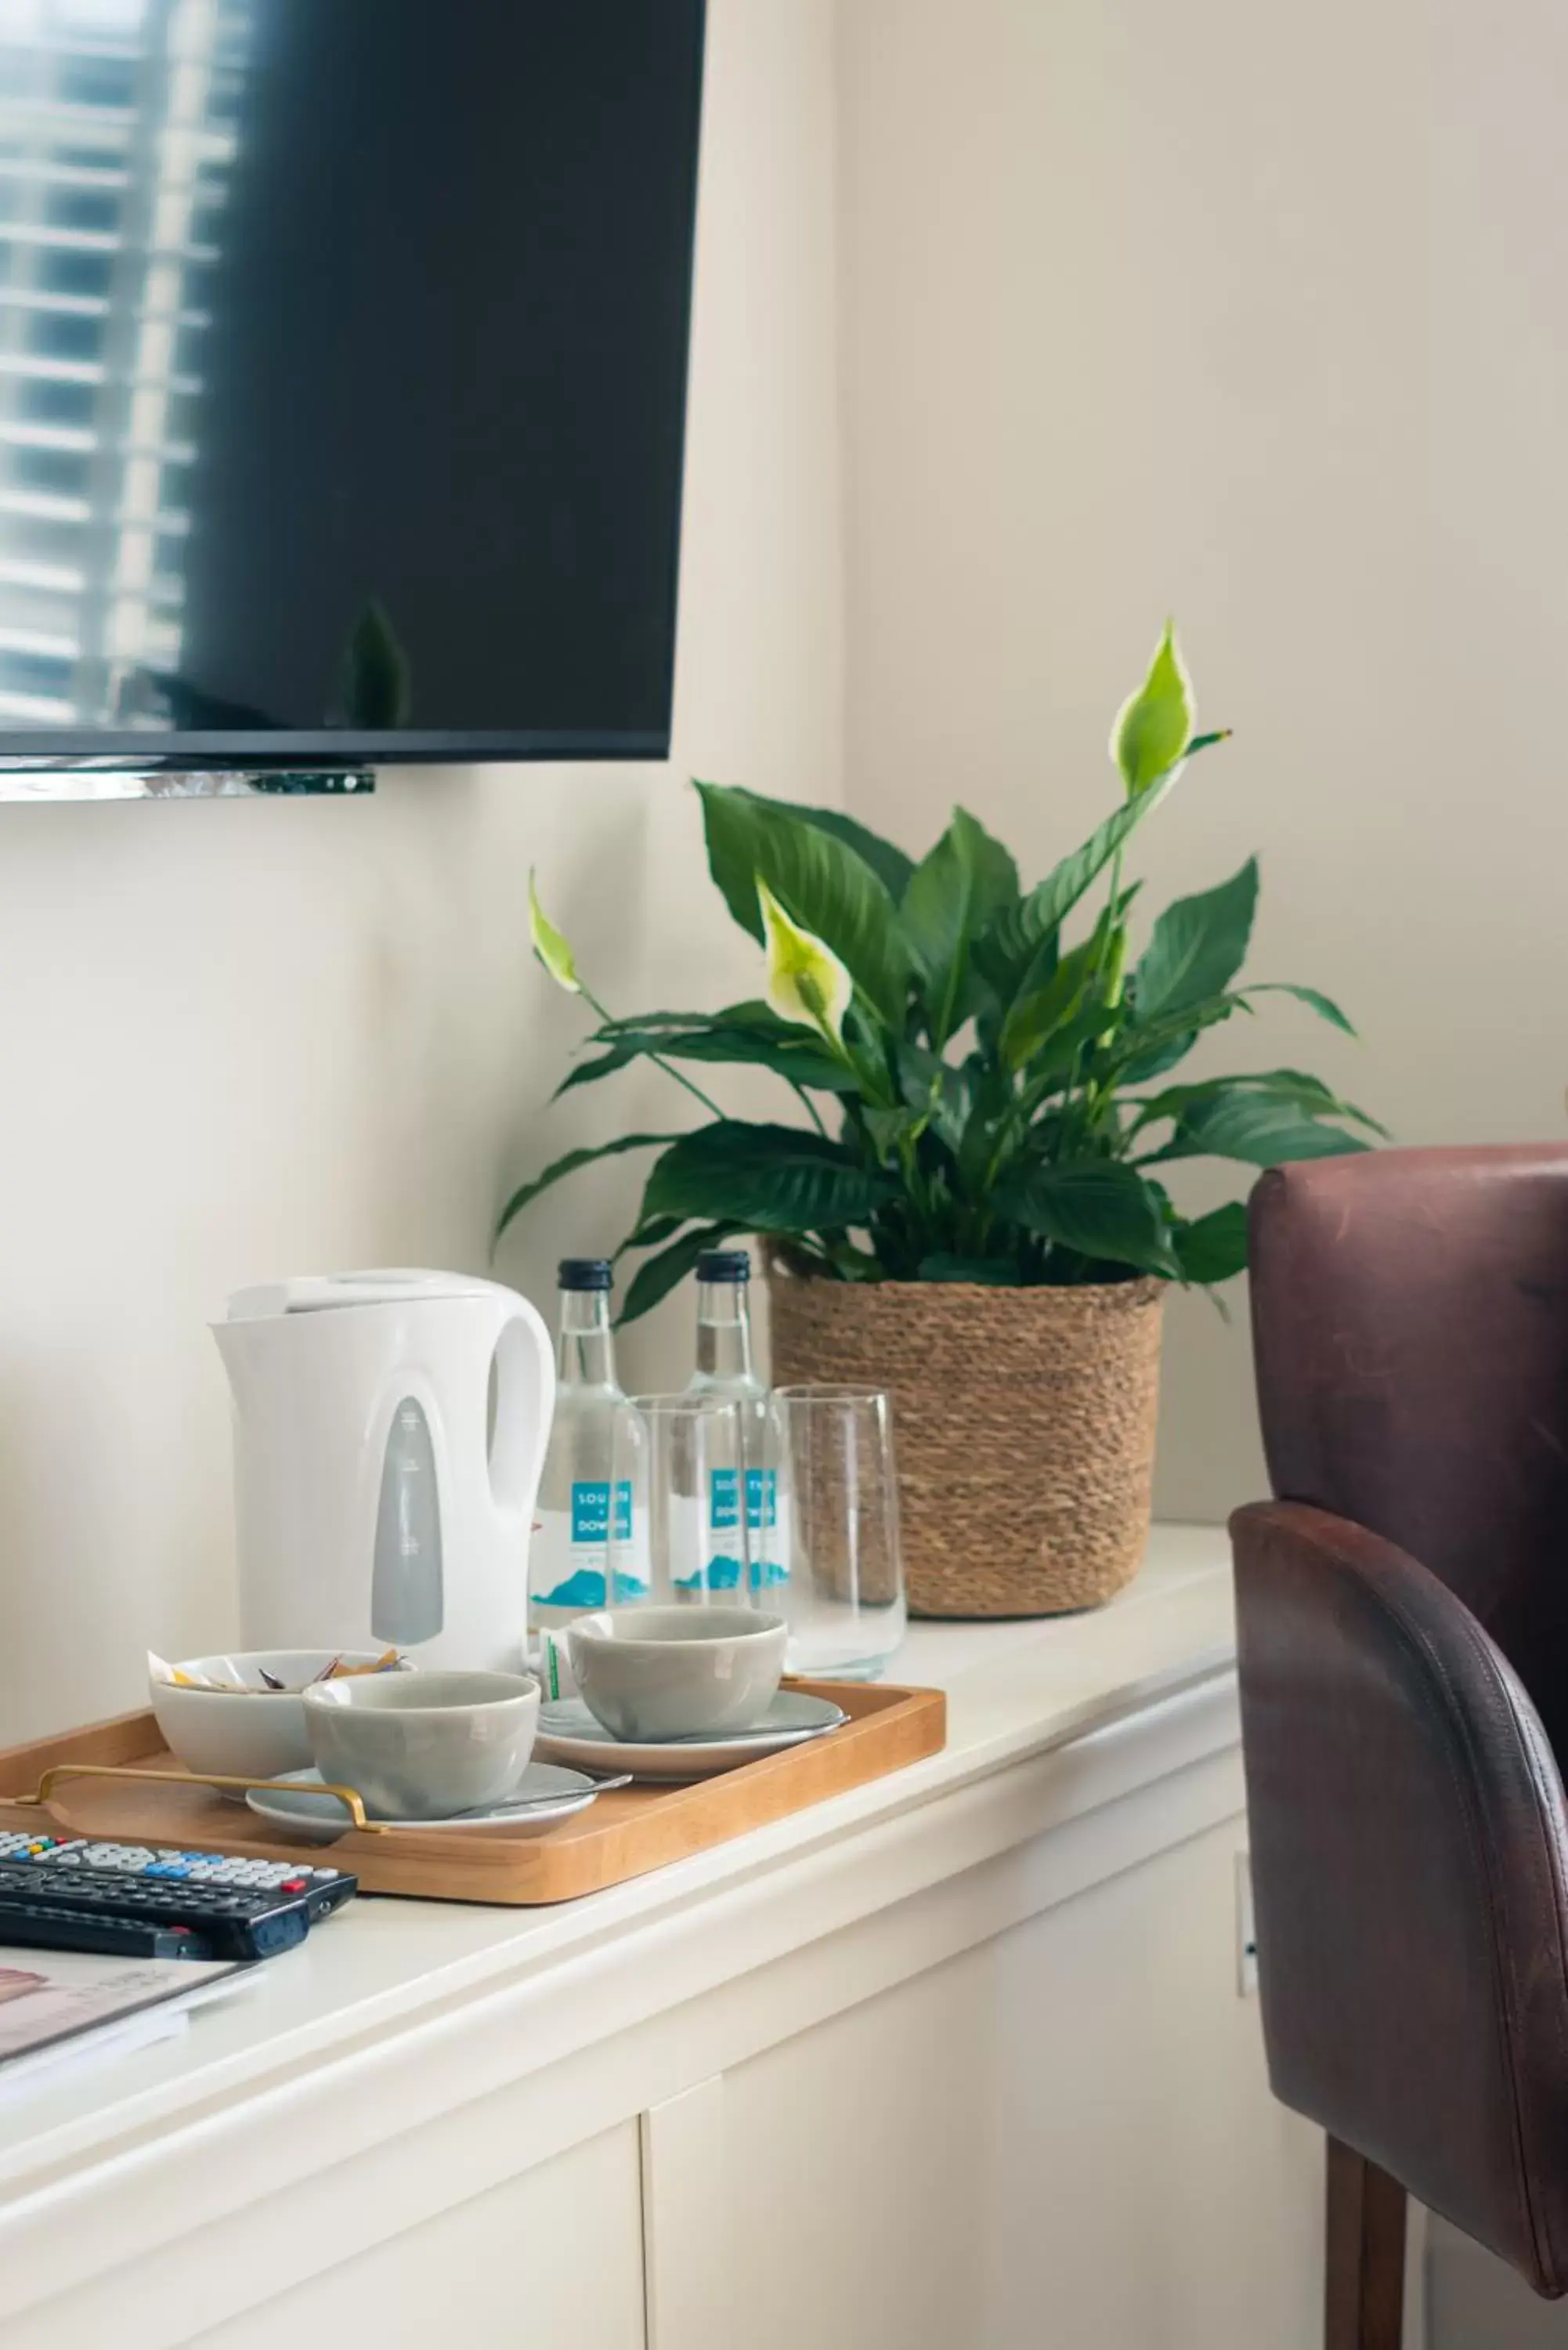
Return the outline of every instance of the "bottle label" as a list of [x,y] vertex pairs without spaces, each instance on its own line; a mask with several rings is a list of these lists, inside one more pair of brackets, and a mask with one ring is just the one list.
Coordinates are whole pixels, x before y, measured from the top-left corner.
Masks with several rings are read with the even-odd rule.
[[613,1565],[611,1559],[611,1488],[608,1481],[581,1481],[572,1483],[568,1510],[539,1510],[532,1535],[530,1552],[530,1619],[535,1623],[560,1623],[574,1616],[612,1605],[627,1605],[649,1596],[646,1527],[636,1540],[631,1480],[618,1481],[614,1491]]
[[[604,1545],[608,1538],[610,1519],[610,1483],[607,1481],[575,1482],[571,1489],[571,1537],[574,1544]],[[632,1488],[630,1479],[618,1482],[615,1492],[615,1537],[618,1542],[630,1542],[632,1513]]]
[[[740,1523],[740,1476],[735,1470],[722,1469],[711,1471],[705,1530],[693,1525],[694,1547],[701,1545],[707,1553],[705,1565],[674,1579],[674,1589],[684,1594],[736,1592],[742,1584],[742,1565],[734,1537]],[[787,1545],[783,1537],[775,1469],[753,1468],[745,1471],[746,1509],[751,1590],[774,1589],[788,1581]],[[700,1505],[691,1504],[693,1519],[701,1515]]]

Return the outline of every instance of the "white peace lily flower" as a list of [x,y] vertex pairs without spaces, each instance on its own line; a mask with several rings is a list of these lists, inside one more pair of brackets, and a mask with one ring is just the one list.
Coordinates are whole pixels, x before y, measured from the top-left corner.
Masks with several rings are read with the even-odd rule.
[[822,940],[795,923],[759,878],[756,887],[768,955],[765,1000],[779,1017],[793,1024],[809,1026],[841,1046],[844,1020],[853,996],[853,982],[846,966]]
[[547,919],[539,901],[534,872],[531,868],[529,879],[529,922],[531,941],[535,953],[552,979],[565,991],[575,993],[582,993],[582,983],[577,974],[573,953],[565,937]]
[[1109,754],[1121,772],[1128,796],[1136,799],[1162,777],[1179,767],[1194,730],[1196,711],[1190,679],[1177,645],[1173,622],[1168,622],[1144,681],[1119,710],[1111,730]]

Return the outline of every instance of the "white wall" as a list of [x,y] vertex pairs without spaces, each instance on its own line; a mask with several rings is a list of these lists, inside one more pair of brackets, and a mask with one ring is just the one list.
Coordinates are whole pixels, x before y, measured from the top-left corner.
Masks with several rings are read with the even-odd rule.
[[[680,1115],[657,1075],[543,1112],[577,1020],[527,961],[523,900],[529,861],[609,1002],[674,1003],[746,985],[749,952],[705,883],[686,775],[695,770],[811,797],[851,795],[866,816],[918,846],[962,795],[1041,871],[1110,804],[1105,725],[1168,608],[1179,614],[1209,717],[1234,723],[1238,740],[1192,769],[1140,849],[1151,898],[1220,879],[1256,846],[1265,870],[1256,973],[1311,979],[1344,996],[1366,1034],[1355,1049],[1287,1010],[1210,1048],[1254,1065],[1307,1058],[1379,1108],[1405,1139],[1562,1132],[1568,960],[1556,685],[1568,501],[1559,421],[1568,410],[1568,151],[1555,133],[1568,84],[1568,20],[1539,0],[1505,16],[1415,0],[1284,12],[1221,0],[712,0],[674,757],[668,770],[484,770],[388,776],[373,804],[17,807],[0,810],[0,1028],[9,1113],[0,1169],[0,1736],[133,1700],[141,1646],[189,1648],[228,1635],[233,1610],[225,1395],[203,1322],[237,1282],[313,1266],[412,1258],[480,1267],[503,1182],[574,1142]],[[1244,1331],[1175,1301],[1159,1492],[1167,1513],[1212,1517],[1258,1485]],[[556,1253],[619,1234],[637,1188],[628,1162],[558,1196],[503,1250],[502,1271],[545,1297]],[[675,1370],[678,1315],[628,1349],[639,1379]],[[846,604],[838,592],[841,392]]]
[[[961,796],[1042,872],[1112,804],[1106,728],[1169,610],[1179,616],[1208,720],[1233,723],[1237,740],[1194,766],[1137,849],[1150,899],[1219,880],[1258,847],[1264,875],[1255,975],[1310,980],[1342,997],[1366,1034],[1358,1050],[1287,1010],[1213,1041],[1209,1064],[1316,1066],[1415,1142],[1562,1134],[1568,993],[1568,808],[1559,719],[1568,492],[1561,434],[1568,405],[1567,15],[1551,0],[1495,11],[1448,0],[1323,0],[1307,9],[1194,0],[850,0],[840,10],[849,801],[865,818],[922,846]],[[1228,1334],[1201,1300],[1174,1301],[1158,1495],[1166,1513],[1211,1518],[1260,1488],[1243,1313]]]
[[[234,1637],[227,1392],[204,1322],[240,1282],[335,1264],[414,1262],[483,1269],[503,1184],[580,1140],[686,1118],[658,1075],[542,1110],[582,1024],[527,957],[524,890],[530,861],[600,993],[617,1007],[720,1000],[746,986],[751,952],[704,879],[691,772],[832,801],[840,795],[841,705],[835,341],[831,19],[826,0],[712,0],[704,133],[675,746],[669,768],[482,770],[389,775],[370,803],[84,806],[0,808],[0,1029],[6,1104],[0,1176],[0,1742],[136,1702],[146,1644],[180,1655]],[[629,1159],[519,1227],[500,1269],[549,1307],[555,1254],[620,1237],[639,1181]],[[641,1379],[675,1367],[670,1320],[633,1355]]]

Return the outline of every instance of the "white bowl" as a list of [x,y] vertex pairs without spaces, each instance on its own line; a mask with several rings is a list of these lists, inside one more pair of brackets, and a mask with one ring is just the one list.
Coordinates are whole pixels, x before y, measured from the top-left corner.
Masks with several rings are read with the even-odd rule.
[[649,1742],[698,1734],[743,1731],[758,1721],[780,1685],[787,1636],[785,1619],[747,1607],[692,1605],[668,1607],[641,1605],[581,1617],[566,1626],[565,1634],[578,1693],[595,1718],[618,1740]]
[[319,1649],[240,1651],[182,1660],[175,1669],[193,1676],[224,1677],[230,1667],[237,1668],[247,1683],[259,1682],[261,1667],[295,1686],[280,1693],[251,1687],[233,1691],[183,1687],[149,1678],[150,1700],[160,1731],[171,1753],[191,1772],[204,1775],[269,1778],[308,1768],[314,1762],[299,1687],[339,1655],[344,1664],[374,1664],[380,1652]]

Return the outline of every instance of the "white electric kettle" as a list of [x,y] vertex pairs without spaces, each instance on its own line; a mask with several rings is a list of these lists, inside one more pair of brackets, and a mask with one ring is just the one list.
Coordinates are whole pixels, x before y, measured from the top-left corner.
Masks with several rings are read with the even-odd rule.
[[242,1645],[252,1648],[398,1646],[423,1665],[518,1669],[522,1656],[526,1608],[528,1537],[555,1399],[552,1340],[537,1311],[520,1295],[492,1283],[434,1272],[386,1271],[297,1279],[237,1292],[213,1331],[233,1389]]

